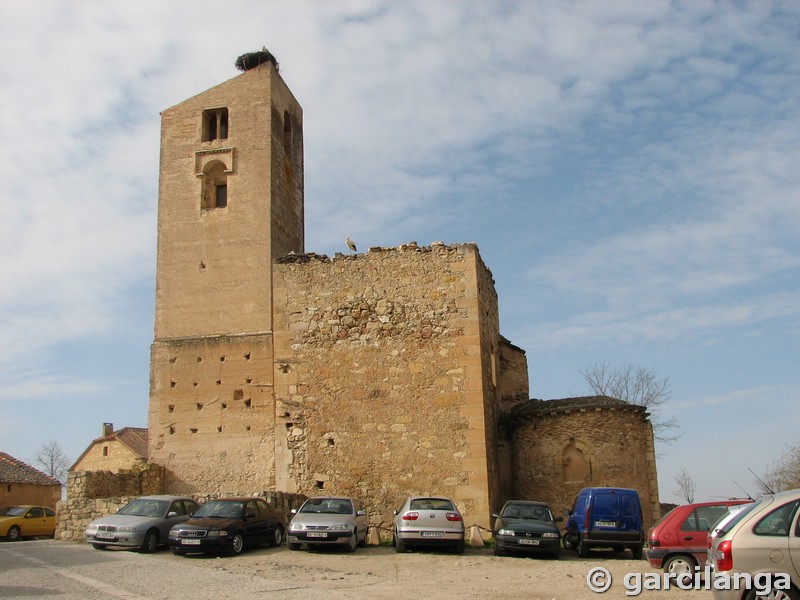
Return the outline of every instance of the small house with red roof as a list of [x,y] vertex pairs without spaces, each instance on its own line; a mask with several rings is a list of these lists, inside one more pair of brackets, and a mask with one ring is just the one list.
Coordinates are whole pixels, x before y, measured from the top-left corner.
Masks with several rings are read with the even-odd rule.
[[57,503],[61,498],[62,485],[58,480],[19,460],[5,453],[0,452],[0,506],[25,505],[36,505],[49,507],[55,509]]
[[94,439],[68,471],[107,471],[116,472],[129,469],[147,462],[148,454],[148,428],[127,427],[114,431],[112,423],[104,423],[101,437]]

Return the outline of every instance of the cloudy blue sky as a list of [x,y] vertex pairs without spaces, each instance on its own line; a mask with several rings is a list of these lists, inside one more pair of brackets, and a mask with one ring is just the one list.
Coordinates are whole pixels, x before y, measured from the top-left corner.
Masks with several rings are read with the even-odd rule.
[[0,129],[3,135],[0,300],[0,450],[32,463],[42,446],[55,439],[74,461],[107,421],[119,426],[147,426],[149,346],[152,342],[160,111],[236,75],[236,56],[266,46],[277,56],[283,76],[304,109],[307,250],[333,255],[347,232],[362,248],[415,242],[476,242],[497,283],[503,334],[528,352],[532,397],[549,399],[586,394],[581,370],[598,363],[642,365],[669,379],[672,395],[661,416],[679,421],[681,438],[658,448],[660,493],[663,501],[677,501],[675,475],[683,469],[696,481],[698,500],[741,494],[736,484],[756,493],[749,467],[760,474],[800,435],[800,167],[800,2],[537,1],[425,2],[358,1],[136,2],[0,0]]

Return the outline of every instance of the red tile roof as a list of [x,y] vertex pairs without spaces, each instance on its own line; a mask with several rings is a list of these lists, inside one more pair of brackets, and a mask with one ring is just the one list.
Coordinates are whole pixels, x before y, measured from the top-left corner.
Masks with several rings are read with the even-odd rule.
[[5,483],[13,483],[43,485],[62,485],[59,481],[54,478],[49,476],[35,468],[5,453],[0,452],[0,482]]

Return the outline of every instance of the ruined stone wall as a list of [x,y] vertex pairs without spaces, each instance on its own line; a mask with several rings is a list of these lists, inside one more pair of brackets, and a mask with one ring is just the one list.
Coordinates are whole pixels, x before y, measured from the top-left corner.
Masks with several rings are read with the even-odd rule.
[[563,508],[571,508],[576,494],[582,487],[621,487],[634,488],[640,493],[646,528],[659,516],[657,509],[658,495],[652,441],[652,429],[643,409],[632,406],[627,408],[576,409],[538,413],[525,424],[516,428],[513,434],[515,489],[516,497],[547,501],[558,515]]
[[[470,520],[489,525],[485,384],[492,370],[483,363],[492,350],[482,350],[482,342],[497,350],[498,339],[481,341],[481,336],[497,335],[496,296],[486,283],[479,293],[478,278],[491,279],[473,245],[417,247],[413,244],[395,249],[372,248],[369,253],[332,259],[298,255],[275,267],[274,284],[276,431],[276,489],[309,494],[349,494],[359,498],[371,514],[371,522],[390,527],[393,512],[410,493],[440,494],[454,498]],[[492,325],[482,330],[481,319],[487,319]]]
[[129,469],[138,463],[145,462],[119,440],[109,440],[93,444],[73,467],[74,471],[99,471],[103,470],[112,471],[123,469]]
[[[66,501],[58,502],[55,539],[70,541],[84,541],[84,529],[94,519],[114,513],[138,496],[147,495],[158,495],[163,493],[163,467],[153,464],[146,464],[132,470],[114,473],[108,472],[71,472],[68,476],[67,488],[68,492]],[[291,509],[300,507],[306,496],[270,491],[255,492],[249,487],[246,491],[228,492],[223,495],[240,496],[258,496],[264,498],[289,518]],[[219,493],[186,494],[202,504],[211,499],[222,497]]]
[[149,460],[166,468],[165,492],[184,494],[209,491],[274,489],[274,403],[272,393],[273,375],[272,336],[264,335],[222,336],[154,342],[151,351],[151,387],[149,411]]

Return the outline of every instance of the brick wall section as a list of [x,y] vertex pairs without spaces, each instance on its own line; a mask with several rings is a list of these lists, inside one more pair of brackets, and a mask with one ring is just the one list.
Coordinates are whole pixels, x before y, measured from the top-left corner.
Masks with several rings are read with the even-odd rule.
[[[560,514],[563,508],[571,508],[575,496],[582,487],[605,486],[635,488],[640,494],[646,528],[659,517],[658,494],[651,426],[644,408],[614,401],[615,405],[602,401],[603,406],[592,406],[589,402],[582,406],[548,410],[542,407],[522,417],[518,414],[512,437],[514,456],[515,493],[517,497],[547,501],[556,513]],[[530,401],[546,406],[548,401]]]
[[203,491],[215,492],[234,489],[274,489],[274,422],[272,335],[223,336],[155,342],[151,350],[151,386],[149,412],[150,460],[165,467],[166,488],[170,493],[187,494]]
[[498,353],[497,302],[490,276],[473,245],[419,247],[414,243],[394,249],[375,248],[366,254],[335,257],[291,256],[275,268],[273,298],[274,312],[277,488],[306,494],[327,493],[356,495],[370,511],[373,522],[389,527],[395,510],[409,493],[440,494],[454,498],[470,520],[486,526],[489,522],[491,481],[487,443],[491,443],[496,392],[490,385],[492,376],[491,355]]

